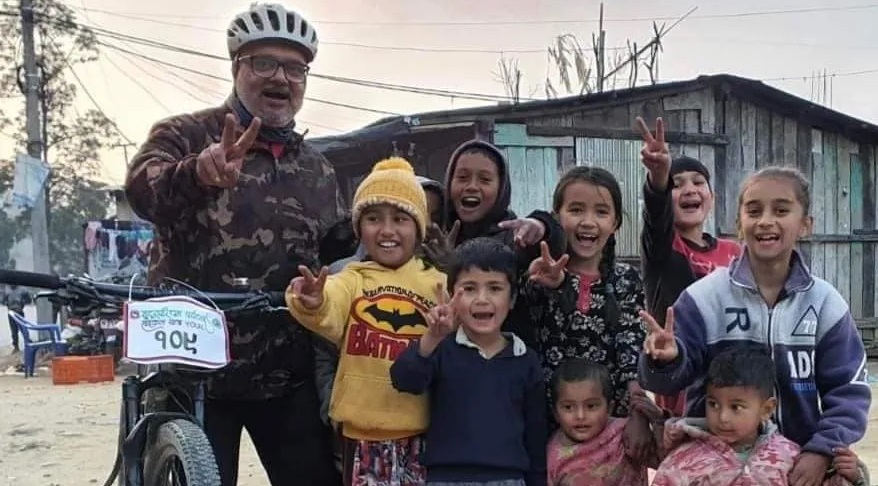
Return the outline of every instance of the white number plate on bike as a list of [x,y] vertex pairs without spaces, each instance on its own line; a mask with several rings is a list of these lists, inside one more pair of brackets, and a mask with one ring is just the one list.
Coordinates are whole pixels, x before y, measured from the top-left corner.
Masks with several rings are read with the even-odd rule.
[[151,299],[146,301],[131,301],[126,303],[124,310],[125,328],[123,350],[125,358],[139,364],[177,363],[198,367],[214,369],[225,367],[230,362],[229,341],[224,313],[187,297],[175,296]]

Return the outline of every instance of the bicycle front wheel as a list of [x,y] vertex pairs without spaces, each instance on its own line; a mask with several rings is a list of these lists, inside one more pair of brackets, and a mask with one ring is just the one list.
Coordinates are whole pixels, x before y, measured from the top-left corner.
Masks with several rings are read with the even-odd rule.
[[162,423],[154,435],[154,440],[149,444],[144,463],[145,486],[220,486],[221,483],[217,466],[211,446],[203,430],[196,424],[187,420],[178,419]]

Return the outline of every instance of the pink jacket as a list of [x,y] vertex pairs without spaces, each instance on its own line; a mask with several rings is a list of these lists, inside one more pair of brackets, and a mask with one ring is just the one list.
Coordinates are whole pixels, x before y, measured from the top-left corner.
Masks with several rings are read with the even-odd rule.
[[548,477],[548,486],[646,486],[648,482],[646,466],[633,465],[626,455],[622,441],[623,433],[627,419],[611,418],[604,430],[595,438],[585,443],[571,443],[560,430],[553,436],[548,445],[547,455]]
[[[697,418],[670,419],[665,426],[665,439],[673,430],[682,431],[684,438],[682,444],[669,447],[671,451],[661,463],[656,473],[652,486],[688,486],[694,484],[701,486],[788,486],[788,475],[800,450],[798,445],[778,433],[775,424],[770,424],[764,434],[759,437],[748,458],[743,462],[730,446],[707,431],[706,420]],[[838,476],[823,484],[827,486],[849,484]]]

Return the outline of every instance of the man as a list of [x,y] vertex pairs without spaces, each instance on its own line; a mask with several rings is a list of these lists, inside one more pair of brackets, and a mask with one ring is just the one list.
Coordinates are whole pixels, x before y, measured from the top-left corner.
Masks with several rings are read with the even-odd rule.
[[[33,301],[29,292],[24,288],[14,285],[10,285],[8,289],[3,296],[3,304],[7,307],[10,312],[14,312],[24,317],[24,310],[25,306],[30,305]],[[9,318],[9,324],[13,349],[13,353],[18,353],[20,349],[19,346],[19,333],[16,324]]]
[[[161,121],[152,128],[147,141],[130,163],[125,190],[135,212],[155,225],[155,242],[151,251],[149,281],[154,284],[169,276],[208,291],[231,291],[235,277],[247,277],[253,289],[283,290],[297,273],[297,265],[318,268],[318,240],[342,215],[335,174],[329,162],[295,132],[294,118],[303,104],[309,65],[318,51],[315,28],[297,13],[276,4],[256,4],[233,19],[228,30],[228,45],[234,79],[234,92],[222,106]],[[273,486],[297,484],[334,485],[339,481],[333,466],[328,432],[319,419],[311,336],[286,316],[261,316],[229,323],[232,363],[208,377],[208,398],[205,409],[206,431],[215,452],[223,486],[235,486],[238,474],[238,458],[242,427],[247,429]]]

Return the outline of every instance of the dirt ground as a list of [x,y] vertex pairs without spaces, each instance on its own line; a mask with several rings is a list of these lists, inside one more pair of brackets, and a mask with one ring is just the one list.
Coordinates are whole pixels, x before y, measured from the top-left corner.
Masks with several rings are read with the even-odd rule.
[[[43,370],[38,377],[25,379],[21,373],[0,375],[0,472],[0,486],[68,486],[103,485],[110,472],[115,458],[119,405],[121,397],[121,376],[112,383],[53,386],[49,371]],[[242,447],[238,486],[266,486],[270,485],[246,433]]]
[[[21,373],[0,373],[0,474],[0,486],[63,486],[102,485],[110,471],[115,457],[121,378],[112,383],[53,386],[49,371],[44,369],[34,378],[24,379]],[[265,486],[269,484],[247,435],[242,450],[239,486]],[[870,425],[870,431],[862,442],[854,448],[873,471],[878,467],[878,427]],[[878,406],[872,405],[870,424],[878,424]],[[9,360],[0,358],[0,367]],[[873,384],[873,392],[878,390],[878,384]],[[871,367],[878,372],[878,363]]]

